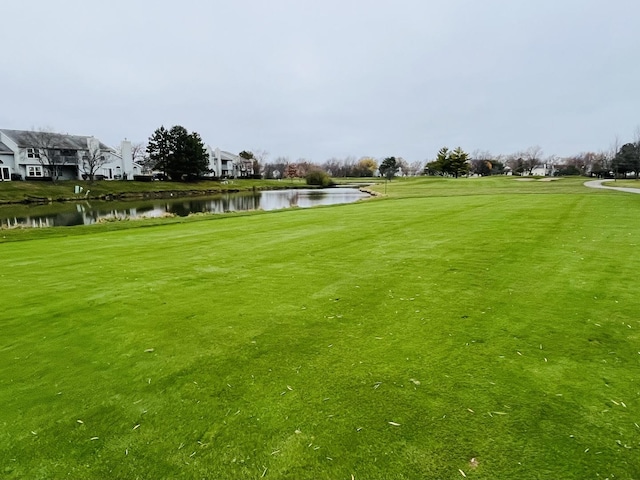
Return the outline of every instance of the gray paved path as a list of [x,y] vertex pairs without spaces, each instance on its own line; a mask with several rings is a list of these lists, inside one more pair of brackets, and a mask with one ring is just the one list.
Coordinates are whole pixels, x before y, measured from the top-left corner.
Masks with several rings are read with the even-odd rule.
[[631,193],[640,193],[640,188],[616,187],[607,186],[603,185],[603,182],[613,181],[611,180],[594,180],[592,181],[588,181],[584,183],[586,187],[621,191]]

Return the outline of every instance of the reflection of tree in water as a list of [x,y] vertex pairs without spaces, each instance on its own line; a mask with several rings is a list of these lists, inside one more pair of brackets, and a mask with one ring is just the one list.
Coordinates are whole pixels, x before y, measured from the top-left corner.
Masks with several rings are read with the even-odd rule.
[[155,209],[153,205],[143,205],[145,206],[141,206],[131,210],[135,210],[138,215],[143,215],[154,211]]
[[260,207],[260,193],[239,194],[234,192],[205,199],[191,199],[179,201],[165,202],[163,211],[180,216],[186,216],[192,213],[221,213],[233,211],[237,211],[257,209]]
[[179,216],[183,217],[187,216],[194,211],[198,211],[191,207],[195,204],[190,200],[185,201],[177,202],[169,202],[165,203],[165,212],[173,214]]
[[237,211],[256,210],[260,208],[260,193],[251,193],[246,195],[230,194],[229,199],[228,211]]
[[75,212],[61,213],[56,216],[54,220],[54,226],[70,226],[81,225],[84,223],[83,214],[77,211]]
[[289,205],[289,207],[293,207],[298,205],[299,200],[300,196],[299,192],[295,191],[293,191],[288,193],[287,198]]

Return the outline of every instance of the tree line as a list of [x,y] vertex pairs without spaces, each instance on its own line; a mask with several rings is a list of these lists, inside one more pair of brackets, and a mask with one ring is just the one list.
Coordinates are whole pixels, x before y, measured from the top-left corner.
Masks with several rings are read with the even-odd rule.
[[[240,157],[252,162],[253,171],[265,178],[282,178],[305,177],[312,172],[321,171],[332,177],[364,177],[406,175],[437,175],[457,177],[470,174],[483,176],[504,174],[508,172],[518,175],[531,175],[538,166],[545,165],[551,166],[548,174],[563,175],[586,175],[599,177],[616,176],[627,177],[631,172],[637,179],[640,175],[640,126],[635,133],[634,141],[622,144],[617,137],[609,149],[596,152],[584,152],[562,159],[554,155],[545,156],[541,147],[536,145],[510,154],[495,155],[487,151],[477,150],[468,154],[459,146],[452,150],[443,146],[432,160],[408,162],[400,156],[385,157],[379,161],[372,156],[337,158],[331,158],[319,164],[301,158],[293,162],[287,157],[278,157],[272,162],[267,161],[268,152],[261,150],[244,150],[239,153]],[[132,144],[133,159],[148,172],[157,171],[174,180],[186,180],[210,176],[209,156],[201,136],[196,132],[190,132],[179,124],[168,129],[161,125],[150,137],[146,145],[139,143]],[[60,146],[63,135],[47,130],[33,132],[33,142],[38,151],[37,159],[50,174],[54,182],[70,157],[62,154],[66,151]],[[78,163],[80,170],[88,179],[93,180],[101,166],[109,162],[109,158],[96,142],[84,151]]]
[[[640,128],[636,131],[635,140],[621,145],[617,137],[610,149],[597,152],[583,152],[561,160],[556,155],[545,155],[541,147],[536,145],[508,154],[493,154],[487,151],[477,150],[469,153],[458,147],[451,149],[445,146],[440,149],[433,160],[408,162],[400,156],[385,157],[379,161],[372,156],[337,158],[331,158],[319,164],[302,158],[293,161],[283,155],[267,162],[268,152],[258,149],[256,154],[249,150],[244,150],[238,155],[253,162],[254,172],[265,178],[279,179],[284,178],[305,177],[313,172],[321,171],[332,177],[352,177],[437,175],[457,177],[469,174],[483,176],[511,173],[518,175],[530,175],[540,166],[549,165],[549,174],[561,175],[626,176],[632,171],[637,178],[640,174]],[[145,150],[147,155],[139,155],[142,149],[140,144],[134,144],[134,157],[149,169],[163,172],[172,179],[196,178],[208,174],[208,156],[200,135],[195,132],[189,133],[184,127],[175,126],[168,130],[161,126],[151,136]]]

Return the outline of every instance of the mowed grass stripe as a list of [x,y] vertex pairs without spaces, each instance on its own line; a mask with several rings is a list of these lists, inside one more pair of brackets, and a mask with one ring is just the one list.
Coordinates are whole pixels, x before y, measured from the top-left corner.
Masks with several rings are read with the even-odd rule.
[[638,364],[635,283],[638,200],[628,195],[555,194],[495,195],[398,199],[345,206],[2,244],[0,291],[10,292],[7,308],[0,313],[3,335],[0,345],[1,457],[8,478],[110,477],[321,478],[459,478],[459,468],[472,478],[579,478],[616,474],[617,478],[637,475]]

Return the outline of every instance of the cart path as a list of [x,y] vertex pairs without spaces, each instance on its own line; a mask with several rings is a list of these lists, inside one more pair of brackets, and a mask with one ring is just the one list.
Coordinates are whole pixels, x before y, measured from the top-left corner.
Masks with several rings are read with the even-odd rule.
[[640,188],[616,187],[606,186],[602,183],[606,181],[612,181],[610,180],[594,180],[592,181],[588,181],[584,183],[584,186],[591,188],[597,188],[602,189],[622,191],[624,192],[640,194]]

